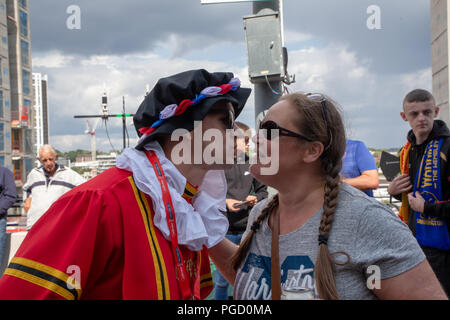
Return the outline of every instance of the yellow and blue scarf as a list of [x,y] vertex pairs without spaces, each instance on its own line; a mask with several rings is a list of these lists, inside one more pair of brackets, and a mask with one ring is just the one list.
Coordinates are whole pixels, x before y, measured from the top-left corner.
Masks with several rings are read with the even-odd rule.
[[[442,200],[442,188],[440,170],[440,152],[443,141],[443,139],[433,140],[428,143],[417,173],[413,188],[413,195],[418,190],[427,203],[436,203]],[[414,212],[416,231],[416,238],[420,245],[432,247],[444,250],[450,250],[450,238],[445,220],[418,212]]]

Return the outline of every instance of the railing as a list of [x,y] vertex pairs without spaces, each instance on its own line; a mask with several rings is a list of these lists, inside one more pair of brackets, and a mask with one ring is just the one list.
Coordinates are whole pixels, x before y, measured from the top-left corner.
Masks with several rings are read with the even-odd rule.
[[374,190],[374,198],[381,202],[382,202],[387,205],[388,205],[397,215],[401,205],[401,201],[398,200],[391,196],[387,191],[387,189],[389,185],[389,183],[380,183],[378,189]]
[[24,215],[23,209],[24,205],[23,201],[21,198],[20,200],[18,199],[11,207],[8,211],[8,213],[7,217],[19,217]]

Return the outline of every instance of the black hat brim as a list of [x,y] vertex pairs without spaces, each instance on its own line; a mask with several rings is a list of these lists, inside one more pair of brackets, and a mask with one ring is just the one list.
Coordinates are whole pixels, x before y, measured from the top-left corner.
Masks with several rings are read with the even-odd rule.
[[221,101],[227,101],[232,103],[235,114],[235,118],[237,118],[243,109],[251,93],[251,88],[239,88],[238,90],[226,93],[228,94],[206,98],[200,103],[191,107],[182,115],[173,117],[165,121],[154,131],[144,139],[137,144],[136,149],[140,150],[144,150],[144,146],[149,142],[156,139],[158,137],[164,135],[169,135],[177,129],[185,129],[191,132],[194,128],[194,121],[202,121],[208,113],[212,106]]

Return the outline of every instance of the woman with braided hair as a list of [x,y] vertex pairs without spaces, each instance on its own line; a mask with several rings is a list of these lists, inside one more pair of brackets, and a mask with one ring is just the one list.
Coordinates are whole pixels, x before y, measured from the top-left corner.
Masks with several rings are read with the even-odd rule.
[[[313,289],[320,299],[447,299],[419,246],[406,225],[386,206],[345,183],[341,183],[340,172],[345,149],[345,129],[335,102],[320,94],[306,94],[294,93],[282,97],[280,101],[271,107],[261,123],[255,142],[258,147],[258,160],[250,169],[255,178],[279,191],[276,195],[257,204],[250,214],[246,231],[239,248],[225,240],[209,250],[210,255],[220,271],[234,287],[234,299],[280,299],[281,293],[300,288]],[[264,175],[263,171],[274,152],[279,152],[279,169],[276,174]],[[264,143],[267,147],[261,148]]]

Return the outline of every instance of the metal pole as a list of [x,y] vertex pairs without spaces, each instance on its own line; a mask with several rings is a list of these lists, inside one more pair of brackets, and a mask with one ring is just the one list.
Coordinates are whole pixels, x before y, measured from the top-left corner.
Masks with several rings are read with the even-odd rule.
[[[272,81],[268,79],[269,85],[267,82],[255,83],[254,86],[255,108],[255,125],[258,126],[258,117],[260,113],[270,108],[274,103],[278,102],[279,99],[282,92],[282,85],[281,81]],[[270,9],[281,14],[280,9],[280,0],[275,0],[271,1],[253,2],[253,14],[258,14],[258,12],[264,9]],[[279,95],[275,94],[272,90],[273,90],[281,94]]]
[[126,124],[125,107],[125,99],[123,95],[123,112],[122,116],[123,132],[123,151],[126,147]]

